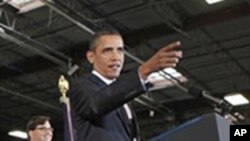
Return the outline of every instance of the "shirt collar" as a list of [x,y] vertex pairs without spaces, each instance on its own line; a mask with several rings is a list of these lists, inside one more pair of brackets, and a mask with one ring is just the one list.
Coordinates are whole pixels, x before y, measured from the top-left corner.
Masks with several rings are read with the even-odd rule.
[[92,74],[96,75],[96,76],[102,80],[105,84],[109,85],[115,81],[115,79],[111,80],[106,78],[98,72],[96,70],[92,70]]

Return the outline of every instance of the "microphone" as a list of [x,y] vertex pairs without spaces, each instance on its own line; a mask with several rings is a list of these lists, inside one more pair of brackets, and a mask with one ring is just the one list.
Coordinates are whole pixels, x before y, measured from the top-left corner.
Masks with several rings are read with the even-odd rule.
[[195,97],[200,98],[204,98],[216,104],[215,108],[214,110],[218,113],[222,115],[227,119],[228,119],[232,122],[237,123],[243,122],[245,119],[245,117],[239,113],[237,112],[231,114],[233,106],[229,103],[223,99],[218,98],[212,95],[207,91],[199,87],[195,86],[192,86],[188,88],[189,95],[190,94]]
[[203,98],[207,99],[207,100],[211,101],[220,106],[226,103],[225,102],[225,101],[216,97],[212,96],[209,92],[199,87],[195,86],[191,86],[188,90],[189,94],[193,95],[194,97]]

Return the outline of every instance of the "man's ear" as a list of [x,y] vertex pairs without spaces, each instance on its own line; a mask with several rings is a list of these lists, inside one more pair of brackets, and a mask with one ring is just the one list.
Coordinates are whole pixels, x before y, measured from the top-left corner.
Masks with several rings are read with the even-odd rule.
[[92,64],[94,63],[94,52],[92,51],[88,51],[87,53],[87,57],[88,61]]

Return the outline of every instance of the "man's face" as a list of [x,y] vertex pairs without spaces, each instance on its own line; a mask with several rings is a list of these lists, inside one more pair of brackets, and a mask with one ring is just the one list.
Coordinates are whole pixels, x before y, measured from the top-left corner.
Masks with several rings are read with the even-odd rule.
[[42,125],[37,125],[37,126],[34,130],[30,130],[29,133],[30,141],[51,141],[53,136],[53,130],[49,122],[47,121]]
[[105,77],[109,79],[113,79],[117,78],[120,74],[121,70],[123,66],[124,60],[124,45],[122,37],[118,35],[105,35],[100,37],[96,46],[94,50],[88,52],[87,55],[88,59],[93,66],[96,71],[97,71]]

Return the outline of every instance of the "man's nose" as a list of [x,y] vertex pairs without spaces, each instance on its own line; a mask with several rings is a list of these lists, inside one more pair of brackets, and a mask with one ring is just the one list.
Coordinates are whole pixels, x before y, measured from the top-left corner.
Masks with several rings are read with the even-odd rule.
[[53,135],[53,132],[50,130],[46,130],[46,134]]

